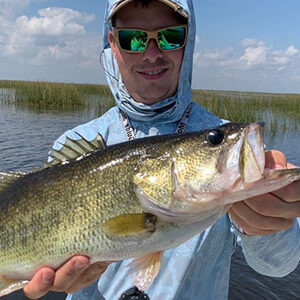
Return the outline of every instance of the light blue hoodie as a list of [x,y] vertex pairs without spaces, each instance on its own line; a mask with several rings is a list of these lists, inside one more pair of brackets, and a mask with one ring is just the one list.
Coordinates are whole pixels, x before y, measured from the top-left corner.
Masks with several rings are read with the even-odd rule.
[[[120,121],[119,108],[128,114],[137,138],[150,135],[165,134],[174,133],[179,121],[183,115],[187,107],[192,101],[192,92],[191,88],[192,76],[193,55],[195,40],[195,22],[192,1],[182,1],[175,1],[191,16],[188,21],[189,30],[185,52],[182,64],[177,92],[174,96],[158,102],[152,105],[148,105],[136,102],[129,95],[119,73],[117,63],[113,56],[108,40],[108,32],[110,28],[110,22],[105,21],[104,28],[104,37],[103,41],[104,49],[101,55],[101,60],[107,73],[107,78],[108,84],[115,99],[117,106],[108,111],[105,115],[87,124],[76,129],[81,133],[92,139],[100,132],[108,145],[123,141],[127,139],[124,131],[123,125]],[[222,120],[209,112],[200,106],[195,104],[187,126],[186,131],[198,130],[204,128],[216,126],[221,124]],[[109,0],[106,6],[105,19],[116,4],[122,1],[115,1]],[[73,131],[65,133],[74,138],[79,138]],[[64,143],[64,136],[62,136],[59,141]],[[55,147],[60,148],[59,143]]]
[[[190,240],[179,246],[165,252],[161,270],[154,282],[146,291],[151,300],[196,299],[227,299],[231,257],[237,240],[242,245],[244,254],[250,266],[258,272],[266,275],[278,277],[286,275],[295,269],[299,263],[300,243],[299,235],[300,231],[298,221],[288,230],[268,236],[247,236],[237,231],[231,223],[228,215],[224,215],[212,226]],[[81,125],[63,134],[54,144],[55,149],[61,148],[60,143],[65,143],[65,137],[78,138],[76,131],[89,140],[94,139],[98,133],[102,135],[108,145],[113,144],[127,140],[119,109],[125,111],[128,115],[137,138],[153,135],[174,133],[179,121],[192,100],[191,84],[192,76],[193,55],[195,39],[195,18],[192,0],[173,0],[182,7],[189,16],[188,23],[189,28],[187,42],[181,70],[177,93],[172,97],[159,102],[153,105],[147,105],[135,102],[128,94],[118,71],[118,67],[109,46],[108,39],[109,22],[105,22],[104,31],[104,44],[105,48],[102,57],[103,64],[108,73],[107,80],[117,105],[102,116],[86,124]],[[89,287],[68,296],[67,300],[96,300],[100,299],[115,300],[119,299],[122,293],[132,288],[135,274],[129,274],[128,260],[110,265],[99,281]],[[219,125],[224,121],[207,111],[197,104],[194,105],[185,131],[192,131]],[[116,4],[121,1],[107,0],[105,19]]]

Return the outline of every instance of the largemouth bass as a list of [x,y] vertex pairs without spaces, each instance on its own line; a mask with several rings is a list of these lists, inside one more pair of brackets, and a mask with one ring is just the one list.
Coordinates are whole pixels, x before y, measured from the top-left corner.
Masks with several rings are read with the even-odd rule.
[[28,173],[0,172],[0,297],[22,287],[41,266],[49,266],[56,269],[69,258],[77,254],[89,256],[92,262],[99,261],[116,261],[135,257],[134,270],[139,271],[135,283],[142,291],[152,282],[158,272],[163,251],[184,242],[213,224],[229,207],[232,203],[281,188],[300,178],[300,169],[265,170],[265,161],[263,137],[263,127],[262,123],[239,124],[229,123],[216,128],[178,135],[157,136],[145,138],[106,147],[99,136],[90,142],[78,136],[78,140],[68,139],[60,151],[52,150],[53,160],[45,168]]

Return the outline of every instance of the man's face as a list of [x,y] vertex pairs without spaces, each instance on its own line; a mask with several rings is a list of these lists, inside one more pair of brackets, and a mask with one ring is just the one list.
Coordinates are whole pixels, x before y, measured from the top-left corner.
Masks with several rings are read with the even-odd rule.
[[[183,57],[184,49],[174,50],[176,51],[163,52],[159,49],[155,40],[150,40],[147,49],[142,53],[130,53],[122,51],[116,44],[112,32],[110,32],[109,37],[111,47],[118,64],[123,81],[129,93],[137,102],[141,102],[147,104],[152,104],[166,98],[173,96],[176,92],[179,78],[180,69]],[[116,23],[116,27],[121,28],[132,28],[150,30],[176,25],[180,23],[178,15],[174,10],[158,1],[153,1],[147,7],[137,6],[131,3],[122,8],[117,12]]]

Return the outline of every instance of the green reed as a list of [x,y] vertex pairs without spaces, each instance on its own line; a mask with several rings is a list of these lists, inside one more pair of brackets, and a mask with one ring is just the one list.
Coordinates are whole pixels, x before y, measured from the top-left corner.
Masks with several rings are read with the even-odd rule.
[[194,90],[194,101],[198,103],[210,111],[224,119],[236,122],[264,121],[267,127],[270,131],[275,133],[278,129],[287,130],[287,129],[298,130],[300,123],[300,94],[282,94],[260,93],[221,91],[214,91]]
[[[213,113],[225,119],[235,122],[248,122],[261,120],[265,122],[269,130],[275,132],[279,129],[289,129],[298,130],[300,122],[300,94],[281,94],[223,91],[193,90],[193,100],[198,103]],[[0,81],[0,88],[10,89],[15,91],[14,104],[21,106],[27,106],[38,109],[57,109],[61,110],[74,109],[82,109],[93,110],[96,115],[101,115],[114,105],[114,101],[108,86],[93,84],[83,84],[44,82],[21,81]]]
[[94,95],[109,95],[109,90],[107,86],[92,84],[80,84],[66,83],[46,82],[40,81],[36,82],[30,81],[0,81],[0,88],[10,89],[16,92],[14,101],[16,105],[21,105],[39,109],[72,109],[85,108],[87,104],[86,101],[87,96]]

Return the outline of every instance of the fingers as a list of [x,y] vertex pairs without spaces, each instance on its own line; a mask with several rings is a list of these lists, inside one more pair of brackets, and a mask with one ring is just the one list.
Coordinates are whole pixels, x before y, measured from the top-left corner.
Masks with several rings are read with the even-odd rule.
[[280,218],[269,216],[264,216],[251,209],[245,202],[239,202],[231,206],[229,211],[230,215],[237,224],[242,227],[245,233],[249,235],[265,235],[277,232],[283,230],[287,229],[293,225],[293,219]]
[[36,272],[36,273],[29,283],[24,287],[24,292],[27,297],[31,299],[37,299],[43,296],[50,291],[60,291],[58,292],[66,291],[79,276],[89,265],[89,258],[82,256],[77,256],[72,258],[68,261],[55,272],[54,270],[48,267],[45,267]]
[[91,265],[80,274],[80,275],[72,284],[66,291],[68,293],[73,293],[78,290],[90,285],[91,284],[97,280],[98,280],[100,276],[104,273],[110,263],[102,262],[98,262]]
[[266,168],[275,169],[289,168],[293,168],[297,167],[297,166],[288,162],[284,154],[281,152],[277,150],[269,150],[265,152],[265,166]]
[[89,258],[82,256],[78,256],[72,258],[68,261],[61,267],[57,270],[55,276],[52,287],[52,290],[60,292],[67,291],[69,288],[73,283],[88,266],[89,264]]
[[[229,210],[229,212],[232,218],[238,225],[242,227],[245,233],[249,235],[264,235],[273,233],[287,229],[292,226],[294,219],[300,216],[300,181],[297,181],[281,189],[268,194],[258,196],[233,204]],[[265,164],[266,168],[274,169],[291,168],[297,167],[287,162],[285,155],[281,152],[276,150],[265,151]]]
[[278,169],[286,168],[287,166],[287,161],[285,155],[281,152],[277,150],[270,150],[265,152],[265,168],[276,169],[280,168]]
[[234,222],[240,226],[247,235],[266,235],[274,233],[272,230],[267,230],[255,227],[249,226],[248,222],[243,219],[239,214],[236,214],[234,208],[231,208],[229,211],[231,217],[234,221]]
[[45,267],[39,270],[28,284],[24,287],[24,291],[27,297],[31,299],[37,299],[45,295],[47,292],[52,291],[72,293],[89,285],[98,279],[104,272],[111,262],[99,262],[89,265],[90,259],[84,256],[75,256],[68,261],[55,272],[54,270],[48,267]]
[[273,233],[287,229],[292,226],[294,219],[300,216],[300,198],[299,189],[300,181],[293,183],[282,189],[271,193],[258,196],[233,204],[230,209],[229,212],[234,221],[241,227],[242,227],[245,233],[249,235],[264,235]]
[[24,292],[27,297],[31,299],[37,299],[45,295],[50,289],[51,288],[55,273],[53,269],[46,267],[39,270],[32,279],[24,288]]
[[265,194],[248,199],[244,201],[247,206],[257,213],[263,216],[270,217],[283,218],[292,219],[300,216],[300,202],[291,202],[291,203],[284,201],[274,194]]
[[[286,202],[293,202],[297,203],[297,201],[300,202],[300,181],[298,180],[283,188],[272,192],[272,194]],[[299,208],[296,213],[299,213],[295,216],[300,216],[300,213]]]
[[[285,155],[281,152],[277,150],[272,150],[270,151],[266,151],[265,154],[266,161],[265,164],[267,168],[275,169],[288,168],[296,168],[297,166],[287,162],[286,159]],[[287,202],[293,202],[300,201],[300,181],[297,181],[281,189],[274,192],[272,192],[272,194],[281,199]],[[298,214],[295,216],[300,216],[299,214],[299,210],[298,209]]]

